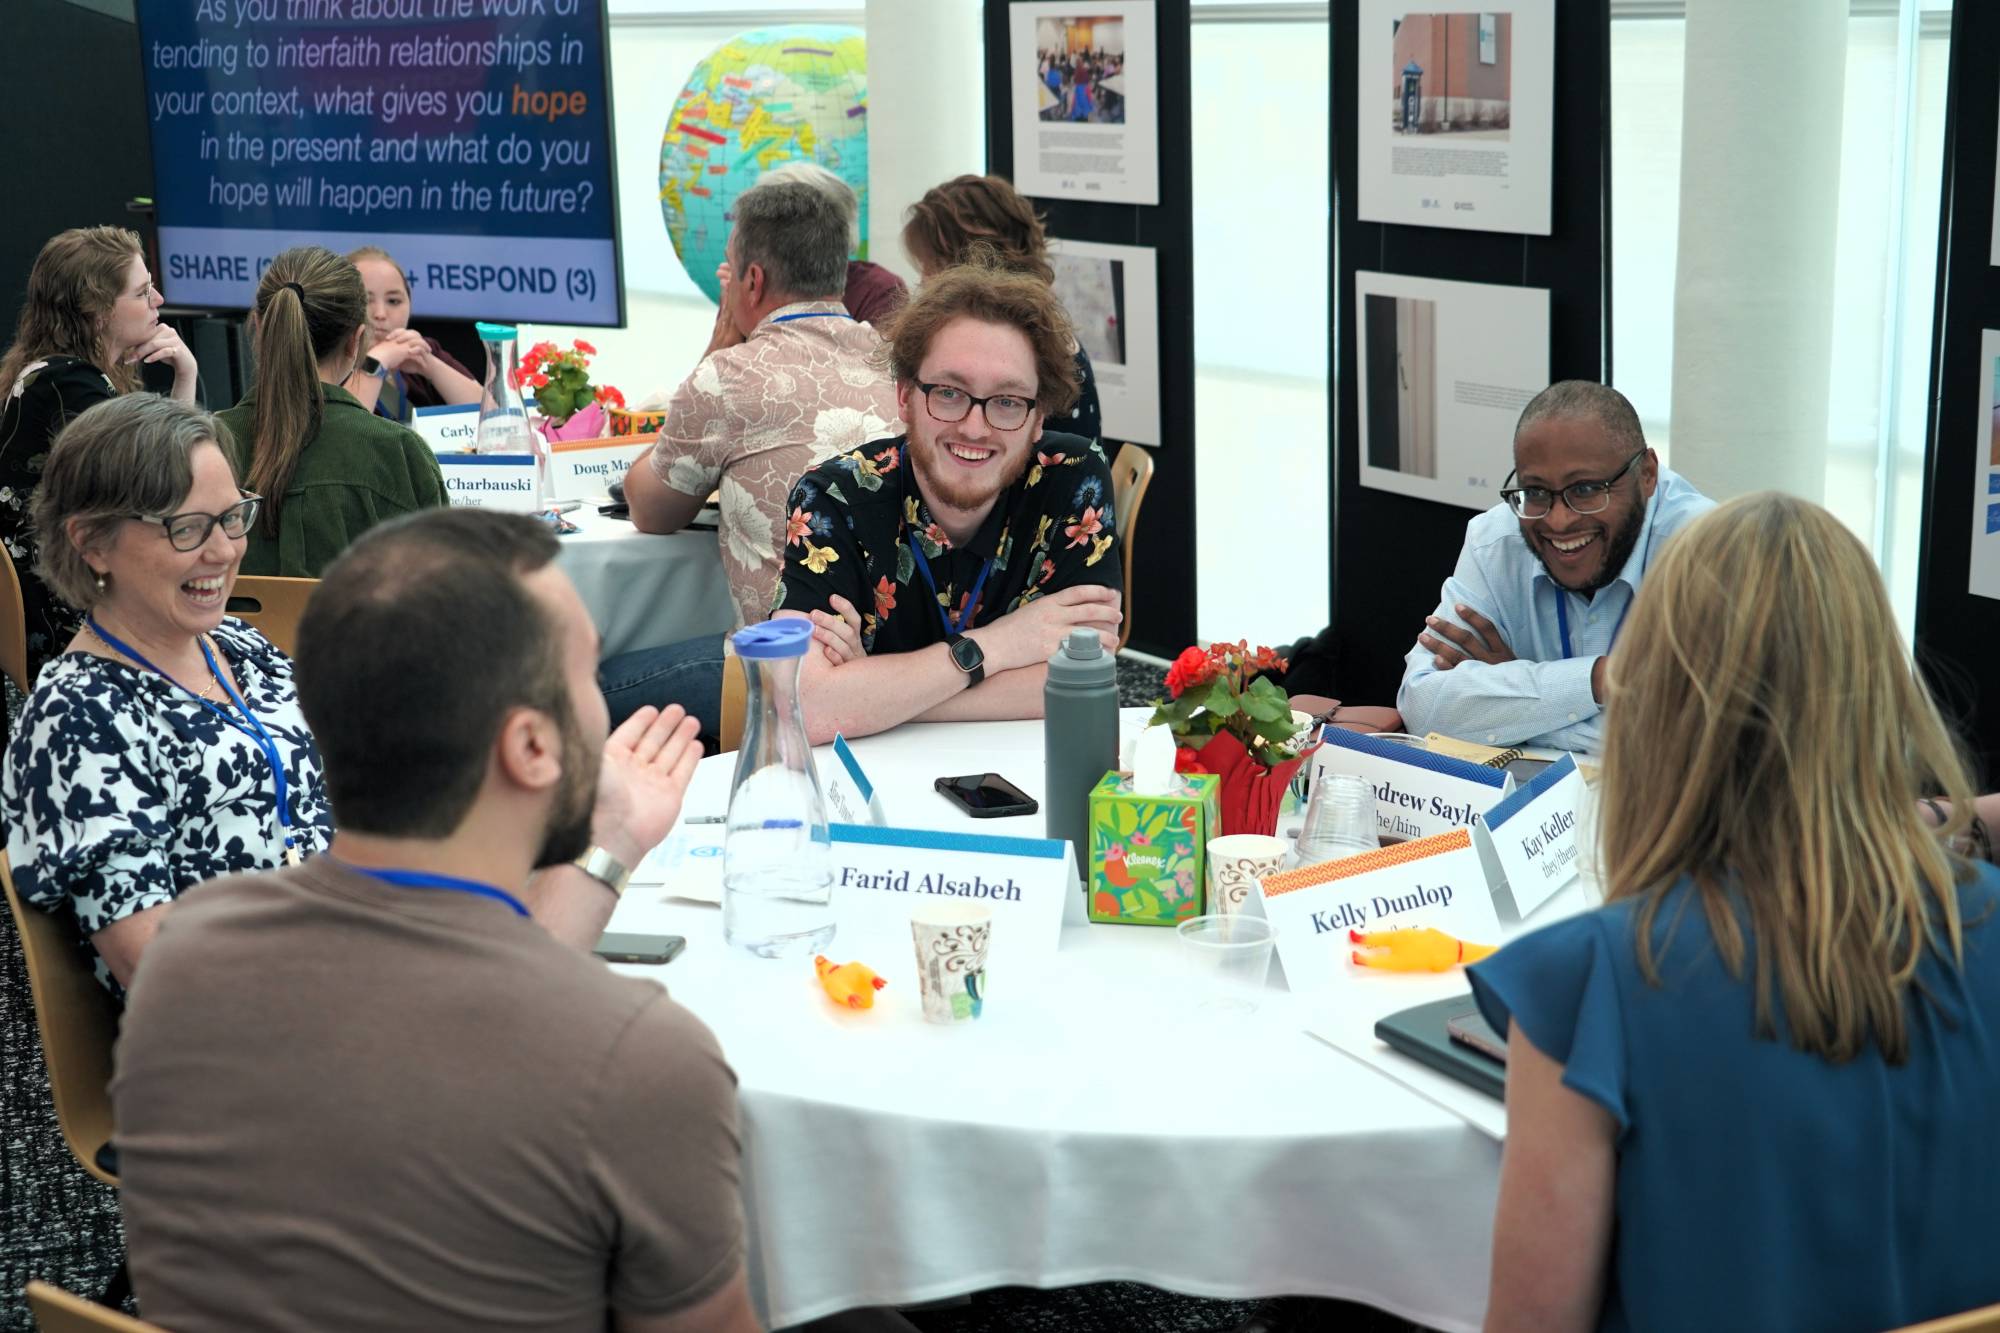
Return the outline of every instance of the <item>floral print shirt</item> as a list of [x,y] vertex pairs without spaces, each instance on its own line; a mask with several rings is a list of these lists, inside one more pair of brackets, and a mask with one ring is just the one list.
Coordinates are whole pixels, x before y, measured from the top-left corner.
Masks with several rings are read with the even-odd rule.
[[854,320],[839,301],[811,301],[782,306],[757,326],[745,342],[707,356],[674,394],[651,457],[656,474],[671,489],[696,498],[718,492],[721,557],[744,625],[765,619],[783,564],[781,538],[788,494],[799,477],[821,460],[893,434],[900,426],[894,383],[875,355],[882,344],[871,326]]
[[[968,628],[986,625],[1040,597],[1079,583],[1122,588],[1109,465],[1097,442],[1046,429],[1023,476],[1000,497],[976,536],[963,548],[955,547],[933,518],[908,459],[903,437],[832,458],[804,475],[792,491],[785,533],[785,570],[773,610],[830,610],[833,595],[845,596],[863,616],[862,643],[869,654],[917,651],[946,639],[944,612]],[[970,593],[988,559],[992,563],[975,602]],[[936,593],[918,565],[916,551],[923,553]]]
[[0,401],[0,540],[14,564],[22,586],[27,630],[28,666],[30,684],[50,658],[63,651],[81,624],[81,615],[51,593],[34,572],[37,547],[30,507],[54,438],[69,421],[90,407],[116,396],[115,388],[99,368],[76,357],[56,356],[26,365]]

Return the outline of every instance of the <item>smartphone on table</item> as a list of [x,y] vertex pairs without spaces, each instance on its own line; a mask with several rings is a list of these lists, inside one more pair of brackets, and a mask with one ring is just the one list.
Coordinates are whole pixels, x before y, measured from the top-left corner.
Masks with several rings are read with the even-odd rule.
[[934,783],[935,789],[973,818],[993,818],[1032,814],[1039,809],[1037,802],[1018,787],[996,773],[988,773],[939,778]]
[[605,932],[593,950],[597,956],[610,962],[631,964],[662,965],[670,962],[682,952],[687,943],[684,936]]

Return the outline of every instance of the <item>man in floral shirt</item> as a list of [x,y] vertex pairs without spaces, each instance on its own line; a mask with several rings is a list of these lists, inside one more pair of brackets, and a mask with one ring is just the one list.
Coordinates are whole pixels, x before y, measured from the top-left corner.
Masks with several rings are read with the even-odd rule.
[[1070,322],[1047,285],[1032,277],[966,265],[927,280],[889,331],[891,367],[905,435],[831,459],[806,473],[792,492],[784,533],[786,563],[773,614],[812,618],[821,648],[806,657],[800,680],[806,720],[814,741],[878,732],[907,721],[1040,717],[1046,660],[1074,627],[1095,630],[1115,649],[1121,617],[1121,579],[1108,462],[1095,442],[1042,429],[1044,416],[1066,412],[1077,390]]
[[[841,301],[847,273],[848,225],[840,208],[810,184],[771,180],[744,193],[736,204],[722,304],[708,352],[673,396],[656,446],[630,466],[624,492],[636,527],[654,533],[676,532],[694,518],[712,493],[718,496],[720,549],[741,624],[761,621],[767,614],[782,564],[782,533],[788,493],[798,477],[817,461],[894,433],[895,387],[876,358],[882,343],[871,327],[852,318]],[[621,655],[602,664],[601,679],[615,723],[643,705],[679,703],[700,719],[706,736],[718,734],[723,655],[721,634]]]

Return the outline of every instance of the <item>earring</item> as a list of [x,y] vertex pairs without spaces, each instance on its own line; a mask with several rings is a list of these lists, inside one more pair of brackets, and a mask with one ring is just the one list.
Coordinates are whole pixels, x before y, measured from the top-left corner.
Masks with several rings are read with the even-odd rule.
[[95,590],[99,595],[103,595],[107,590],[107,580],[104,573],[100,572],[95,575]]

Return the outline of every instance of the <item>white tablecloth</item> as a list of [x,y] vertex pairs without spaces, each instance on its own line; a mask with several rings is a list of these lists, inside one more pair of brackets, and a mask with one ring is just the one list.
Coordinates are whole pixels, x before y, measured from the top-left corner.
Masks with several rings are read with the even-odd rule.
[[725,631],[735,626],[736,610],[720,560],[716,532],[689,530],[664,536],[639,533],[628,521],[603,517],[587,507],[568,516],[581,530],[561,538],[560,566],[576,586],[600,633],[603,657]]
[[[1010,983],[1005,956],[995,952],[987,1014],[965,1029],[926,1026],[910,996],[867,1013],[838,1010],[824,999],[805,960],[760,961],[724,946],[718,909],[665,900],[659,888],[634,887],[617,912],[614,929],[686,934],[689,948],[669,967],[620,969],[659,978],[714,1030],[739,1077],[751,1283],[761,1316],[775,1327],[860,1305],[915,1302],[1012,1283],[1045,1287],[1128,1279],[1201,1296],[1240,1298],[1291,1293],[1359,1300],[1443,1330],[1476,1329],[1484,1309],[1500,1144],[1394,1081],[1305,1034],[1305,1004],[1278,988],[1248,1017],[1195,1013],[1166,929],[1068,926],[1053,974],[1034,985]],[[930,789],[935,776],[994,769],[1039,797],[1043,772],[1040,723],[911,725],[854,745],[897,825],[1039,836],[1040,818],[972,822]],[[734,755],[703,762],[684,808],[690,818],[724,811]]]

